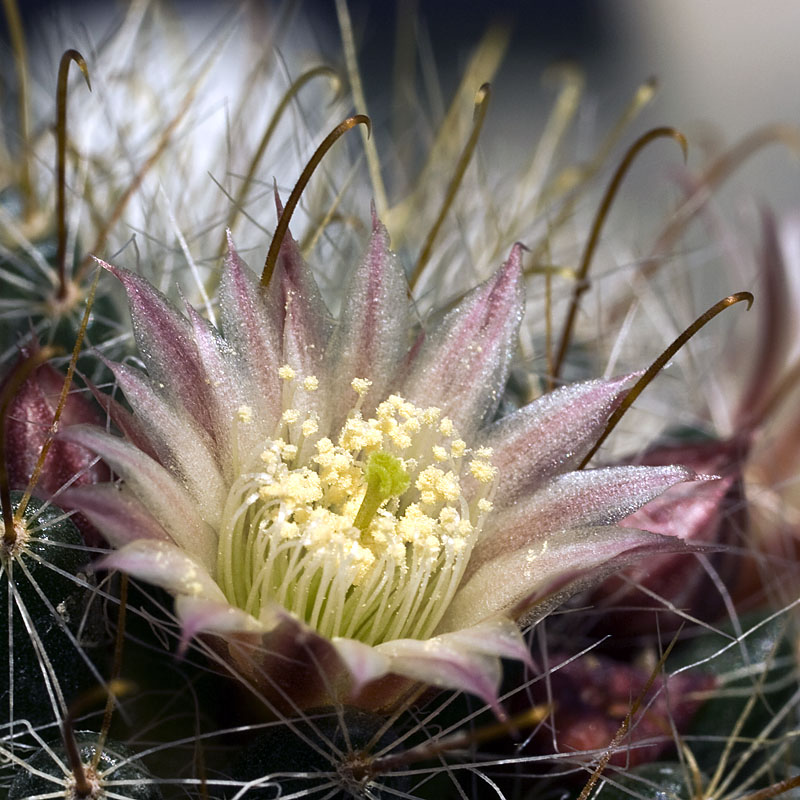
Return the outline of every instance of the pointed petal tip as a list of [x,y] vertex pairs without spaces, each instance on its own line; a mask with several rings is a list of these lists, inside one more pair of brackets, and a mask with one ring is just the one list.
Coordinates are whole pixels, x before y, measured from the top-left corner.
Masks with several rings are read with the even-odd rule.
[[517,281],[521,279],[523,270],[522,265],[522,256],[524,251],[528,251],[528,247],[517,241],[513,246],[507,259],[498,271],[498,275],[505,274]]
[[280,196],[276,178],[273,177],[273,192],[274,200],[276,208],[277,217],[278,221],[282,215],[284,210],[284,206]]

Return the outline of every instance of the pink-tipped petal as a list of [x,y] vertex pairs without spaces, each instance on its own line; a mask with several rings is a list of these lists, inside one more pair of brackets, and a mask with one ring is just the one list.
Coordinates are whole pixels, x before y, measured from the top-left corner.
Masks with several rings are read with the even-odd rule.
[[391,661],[385,654],[381,653],[375,648],[353,639],[335,638],[331,642],[339,656],[346,666],[352,679],[352,693],[357,694],[367,684],[386,675],[391,670]]
[[177,595],[187,595],[206,599],[227,605],[224,594],[211,575],[199,561],[192,557],[183,549],[171,543],[152,539],[141,539],[132,542],[124,547],[105,556],[96,565],[96,569],[116,569],[164,589]]
[[438,406],[453,420],[461,435],[470,436],[479,425],[492,418],[499,404],[522,317],[524,300],[521,276],[521,246],[517,245],[506,262],[490,279],[474,289],[428,333],[416,359],[411,365],[400,391],[403,396],[420,406]]
[[103,262],[98,262],[120,280],[128,296],[135,338],[140,354],[146,365],[148,374],[155,383],[163,387],[164,393],[176,407],[183,407],[188,415],[195,419],[202,428],[210,434],[214,431],[214,420],[210,410],[208,391],[209,378],[192,336],[191,327],[188,321],[167,298],[142,277],[132,272]]
[[166,469],[130,444],[97,428],[86,426],[74,426],[62,431],[59,438],[79,444],[98,454],[119,475],[125,480],[127,486],[163,526],[176,544],[201,561],[209,571],[215,569],[217,544],[215,533],[199,514],[195,502],[186,491]]
[[169,542],[171,539],[168,534],[147,509],[127,488],[108,483],[91,486],[83,486],[69,489],[58,496],[59,502],[64,508],[77,510],[87,518],[103,535],[110,545],[118,548],[138,539],[155,539]]
[[499,616],[492,619],[488,619],[474,626],[441,634],[441,638],[449,643],[477,653],[518,660],[533,668],[533,663],[530,652],[530,647],[522,635],[518,623],[505,616]]
[[297,244],[288,231],[282,242],[269,290],[277,306],[283,313],[283,341],[285,361],[304,377],[315,374],[318,378],[323,369],[325,350],[331,331],[331,318],[313,275],[301,254]]
[[257,278],[239,258],[229,232],[228,237],[228,249],[220,289],[220,314],[223,333],[226,340],[237,354],[241,382],[253,388],[246,395],[259,399],[259,411],[269,427],[274,426],[280,416],[281,404],[281,389],[277,370],[284,362],[281,344],[281,310],[266,301],[266,293],[261,287]]
[[231,444],[230,440],[231,424],[237,410],[244,402],[237,375],[230,365],[236,363],[236,356],[231,346],[224,340],[215,327],[206,320],[189,304],[185,303],[186,312],[192,329],[194,339],[208,378],[208,390],[214,424],[213,437],[217,450],[217,459],[222,465],[230,460]]
[[328,357],[333,379],[332,397],[335,405],[332,414],[333,425],[339,425],[357,398],[349,385],[354,378],[364,378],[373,382],[363,401],[362,410],[368,414],[388,393],[388,384],[402,360],[407,348],[408,315],[406,294],[407,284],[403,270],[396,256],[389,249],[389,237],[386,229],[374,214],[372,235],[364,258],[359,267],[351,276],[339,320],[328,349]]
[[622,400],[636,377],[632,375],[609,381],[596,380],[563,387],[540,397],[525,407],[494,424],[480,436],[478,445],[493,448],[492,462],[498,469],[499,478],[494,501],[499,506],[507,504],[524,494],[529,494],[543,483],[549,476],[576,468],[600,436],[610,415]]
[[473,650],[457,637],[453,638],[448,633],[425,640],[402,639],[386,642],[376,646],[376,650],[391,659],[391,672],[433,686],[467,692],[481,698],[501,719],[504,715],[498,701],[498,691],[501,675],[501,663],[498,656]]
[[265,632],[265,626],[250,614],[227,603],[195,595],[182,594],[175,599],[175,611],[181,623],[181,637],[177,652],[179,658],[184,655],[191,640],[197,635],[204,632],[218,634],[235,633],[256,634]]
[[214,527],[218,525],[226,494],[218,462],[214,455],[214,445],[207,433],[196,426],[191,418],[185,416],[182,409],[176,409],[166,402],[156,387],[137,370],[124,364],[108,363],[138,419],[148,421],[145,430],[161,464],[178,477],[196,504],[205,520]]
[[465,578],[469,577],[484,563],[500,555],[534,545],[547,538],[552,531],[555,519],[562,529],[610,525],[618,522],[671,487],[695,477],[690,470],[680,467],[644,467],[624,466],[568,473],[554,478],[531,497],[520,501],[492,517],[471,557]]
[[157,462],[158,457],[143,427],[126,408],[113,397],[102,392],[90,381],[85,376],[81,375],[93,396],[106,413],[113,425],[122,433],[126,440]]
[[[601,580],[611,572],[626,566],[635,557],[671,550],[676,551],[686,547],[681,542],[644,531],[610,526],[583,528],[554,532],[534,546],[504,553],[482,565],[458,590],[440,624],[440,630],[452,631],[471,626],[502,613],[515,617],[525,613],[535,601],[569,584],[579,583],[581,587]],[[581,583],[581,577],[586,577],[586,584]]]

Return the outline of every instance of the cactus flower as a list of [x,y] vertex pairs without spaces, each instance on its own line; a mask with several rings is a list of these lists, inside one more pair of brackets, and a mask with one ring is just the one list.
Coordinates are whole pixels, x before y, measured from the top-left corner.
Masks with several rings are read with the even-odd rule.
[[187,305],[183,313],[137,274],[106,264],[128,294],[136,340],[147,373],[125,364],[109,364],[132,410],[107,403],[120,436],[81,424],[62,431],[61,438],[101,456],[120,480],[68,491],[64,500],[87,516],[116,549],[101,562],[171,592],[186,644],[198,634],[241,676],[278,704],[308,707],[336,699],[367,708],[386,708],[415,682],[473,692],[500,713],[497,697],[502,658],[529,659],[518,621],[538,617],[564,598],[646,553],[686,548],[674,539],[616,524],[673,485],[697,477],[678,466],[577,469],[631,383],[630,377],[561,387],[501,420],[495,419],[524,311],[520,245],[492,276],[411,338],[411,315],[404,272],[388,246],[388,233],[375,217],[366,256],[350,277],[338,318],[332,317],[295,243],[287,237],[268,287],[262,288],[230,243],[219,294],[218,326]]

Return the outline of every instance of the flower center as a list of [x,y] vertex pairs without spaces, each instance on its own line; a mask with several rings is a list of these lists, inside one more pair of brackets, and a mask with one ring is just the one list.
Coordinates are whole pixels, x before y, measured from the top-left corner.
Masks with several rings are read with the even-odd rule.
[[[256,468],[242,472],[230,489],[220,530],[216,578],[230,603],[258,617],[267,615],[270,604],[277,602],[327,637],[342,636],[373,644],[400,638],[427,638],[432,634],[455,593],[491,503],[489,499],[496,472],[487,449],[471,452],[438,407],[419,408],[396,394],[389,397],[365,420],[359,409],[370,383],[356,378],[352,385],[359,399],[334,441],[318,434],[318,421],[312,412],[303,421],[297,409],[286,409],[274,438],[267,441]],[[467,471],[474,477],[468,497],[462,489],[461,479]],[[281,367],[281,378],[293,385],[296,375],[289,367]],[[307,377],[299,386],[311,392],[318,383]],[[239,426],[248,424],[250,416],[244,408],[238,415]]]

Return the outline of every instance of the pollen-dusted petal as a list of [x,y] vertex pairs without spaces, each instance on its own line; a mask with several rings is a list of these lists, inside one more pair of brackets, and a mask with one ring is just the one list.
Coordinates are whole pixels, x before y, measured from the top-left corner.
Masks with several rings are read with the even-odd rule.
[[339,319],[328,348],[328,358],[333,378],[332,398],[335,404],[332,416],[333,424],[339,424],[353,403],[349,383],[355,378],[367,378],[373,382],[360,408],[369,413],[387,395],[388,384],[407,350],[408,317],[407,284],[404,273],[395,254],[390,251],[388,231],[373,214],[373,230],[365,256],[357,270],[350,277]]
[[281,345],[281,310],[267,302],[266,292],[261,288],[257,278],[239,257],[229,232],[227,253],[219,293],[220,315],[223,334],[226,340],[237,354],[239,364],[240,380],[251,389],[247,395],[258,399],[260,412],[269,426],[273,426],[280,415],[281,401],[281,389],[278,376],[278,369],[284,362]]
[[154,460],[159,460],[152,446],[143,425],[119,402],[113,397],[102,392],[85,376],[81,374],[81,377],[98,403],[108,416],[111,422],[124,436],[128,441]]
[[223,604],[228,604],[223,593],[213,578],[202,564],[180,547],[164,541],[149,539],[139,539],[102,558],[95,567],[99,569],[116,569],[165,589],[177,595],[187,595],[204,598]]
[[524,304],[521,276],[521,246],[516,245],[504,265],[488,280],[473,290],[427,334],[419,353],[411,365],[399,393],[419,406],[435,405],[451,418],[462,435],[471,435],[479,425],[492,417],[497,409],[508,374],[510,361],[516,341]]
[[505,552],[486,562],[459,588],[439,626],[440,630],[452,631],[475,625],[487,618],[502,614],[517,617],[538,599],[585,577],[586,581],[581,587],[600,581],[611,572],[625,566],[637,557],[669,550],[690,552],[682,542],[643,531],[615,526],[581,528],[552,532],[547,538],[512,552]]
[[88,519],[98,530],[102,531],[104,538],[114,547],[121,547],[136,539],[154,539],[171,542],[169,535],[148,510],[128,488],[106,483],[92,486],[83,486],[69,489],[58,496],[59,502],[65,509],[76,509]]
[[231,431],[230,422],[235,411],[243,402],[242,387],[235,368],[237,357],[232,348],[222,337],[214,326],[202,317],[190,304],[186,303],[186,309],[200,357],[203,362],[207,377],[208,396],[212,405],[210,409],[213,420],[213,438],[217,447],[217,459],[222,465],[229,461],[231,454]]
[[[268,292],[269,299],[282,313],[283,339],[283,363],[289,364],[299,372],[302,377],[315,376],[325,387],[327,383],[328,365],[325,352],[332,329],[331,316],[325,304],[314,276],[303,258],[295,241],[288,230],[282,243]],[[327,410],[323,391],[318,394],[303,392],[295,401],[299,410],[305,415],[312,410],[318,412]],[[282,207],[276,197],[279,213]]]
[[563,387],[547,394],[491,426],[479,438],[478,445],[492,447],[492,463],[498,470],[498,482],[494,501],[496,505],[508,504],[523,493],[528,494],[542,484],[548,476],[574,469],[578,466],[602,432],[610,415],[619,404],[637,376],[631,375],[609,381],[596,380]]
[[101,456],[110,467],[125,480],[126,484],[172,537],[176,544],[201,561],[208,570],[213,570],[216,559],[216,537],[213,530],[201,517],[194,501],[186,491],[166,469],[132,445],[97,428],[86,426],[74,426],[64,430],[58,437],[86,447]]
[[477,651],[466,645],[464,641],[446,633],[425,640],[409,639],[398,639],[377,645],[375,650],[391,659],[391,672],[432,686],[469,692],[476,695],[489,705],[500,718],[504,715],[499,705],[497,692],[501,676],[501,663],[498,655]]
[[695,478],[694,473],[682,467],[646,467],[622,466],[568,473],[555,477],[531,497],[520,501],[494,516],[484,529],[481,539],[472,554],[465,578],[472,574],[485,562],[502,554],[537,544],[547,539],[554,527],[562,529],[609,525],[617,523],[674,485]]
[[213,527],[218,524],[226,492],[210,438],[206,432],[198,428],[182,411],[172,408],[151,384],[149,380],[137,370],[125,364],[107,363],[139,420],[146,421],[146,432],[161,464],[177,475],[197,505],[204,519]]
[[165,296],[139,275],[103,262],[98,262],[120,280],[128,296],[136,344],[151,379],[162,388],[169,399],[176,407],[182,407],[210,434],[214,426],[207,394],[208,377],[192,336],[191,326],[188,321]]

